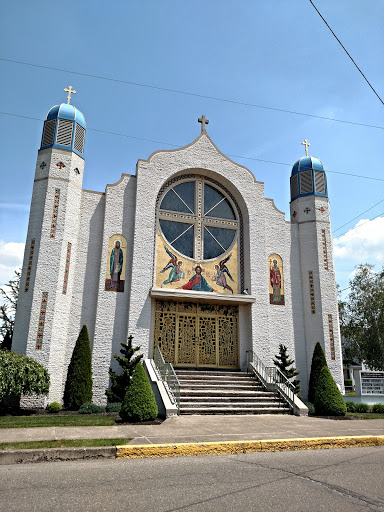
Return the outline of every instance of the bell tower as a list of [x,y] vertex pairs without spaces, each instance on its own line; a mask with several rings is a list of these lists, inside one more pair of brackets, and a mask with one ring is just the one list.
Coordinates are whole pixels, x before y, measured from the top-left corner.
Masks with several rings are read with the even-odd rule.
[[309,377],[313,353],[316,342],[320,342],[326,356],[328,366],[336,382],[342,391],[344,387],[343,380],[341,345],[337,297],[328,193],[326,174],[322,163],[320,159],[308,155],[309,142],[306,140],[301,144],[305,145],[306,156],[301,158],[293,165],[290,181],[291,199],[290,206],[291,220],[292,224],[297,226],[296,235],[299,246],[301,279],[307,364]]
[[[40,149],[38,151],[27,236],[22,270],[18,303],[15,321],[12,349],[32,357],[49,370],[51,380],[50,393],[46,400],[61,402],[66,372],[65,359],[73,289],[76,259],[78,248],[78,235],[84,166],[84,146],[86,126],[83,114],[70,103],[71,97],[76,92],[69,86],[67,102],[53,107],[49,110],[44,123]],[[33,399],[26,397],[28,405],[44,406],[40,400],[34,404]]]

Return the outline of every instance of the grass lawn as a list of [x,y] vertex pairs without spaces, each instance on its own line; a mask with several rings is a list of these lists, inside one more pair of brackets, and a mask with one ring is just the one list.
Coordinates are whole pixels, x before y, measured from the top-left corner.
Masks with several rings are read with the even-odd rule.
[[53,427],[68,426],[110,426],[115,424],[115,420],[112,416],[94,415],[33,415],[29,416],[0,416],[0,428],[19,428],[42,427],[48,427],[55,426]]
[[58,448],[77,447],[92,447],[113,446],[127,444],[132,438],[119,438],[107,439],[101,438],[103,439],[89,439],[61,440],[39,441],[24,442],[4,443],[0,443],[0,450],[27,449]]
[[346,414],[347,416],[351,416],[362,419],[380,419],[384,420],[384,414],[380,413],[365,413],[351,412],[347,412]]

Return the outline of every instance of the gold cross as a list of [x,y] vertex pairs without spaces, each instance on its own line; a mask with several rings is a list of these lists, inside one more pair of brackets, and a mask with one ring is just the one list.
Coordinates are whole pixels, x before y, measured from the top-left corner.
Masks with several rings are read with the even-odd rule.
[[206,133],[206,130],[205,125],[208,124],[209,124],[209,120],[206,120],[205,115],[202,115],[202,117],[198,119],[198,122],[202,124],[201,129],[201,133]]
[[305,142],[300,143],[303,145],[305,145],[306,156],[308,156],[308,146],[312,145],[309,143],[308,142],[306,138],[304,141]]
[[71,94],[76,94],[76,91],[72,89],[72,86],[69,86],[69,88],[65,88],[64,91],[67,92],[68,92],[67,100],[67,104],[70,104],[71,96]]

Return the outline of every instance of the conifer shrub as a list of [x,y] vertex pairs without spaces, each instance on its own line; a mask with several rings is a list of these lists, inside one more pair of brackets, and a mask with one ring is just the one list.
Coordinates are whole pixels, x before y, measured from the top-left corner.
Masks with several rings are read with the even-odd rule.
[[312,359],[310,376],[309,383],[308,397],[308,401],[314,403],[315,393],[316,388],[317,384],[321,371],[323,367],[327,367],[326,359],[322,348],[319,342],[317,342],[314,351]]
[[107,404],[106,409],[107,412],[118,413],[119,413],[121,409],[122,403],[118,402],[112,402]]
[[280,370],[283,374],[294,386],[294,393],[297,394],[300,392],[300,380],[293,377],[297,376],[300,372],[294,367],[294,360],[290,358],[287,352],[287,347],[281,343],[279,346],[279,354],[275,356],[274,363]]
[[91,351],[87,327],[84,325],[82,328],[74,348],[68,370],[64,394],[64,405],[69,409],[77,410],[85,403],[92,401],[92,380]]
[[356,412],[356,404],[352,401],[346,401],[345,404],[346,404],[347,412]]
[[384,414],[384,404],[379,403],[372,405],[372,412],[375,413],[379,413]]
[[79,414],[92,414],[103,413],[106,411],[105,407],[99,406],[93,403],[89,402],[82,404],[80,408],[79,409]]
[[138,364],[135,369],[129,386],[127,389],[121,409],[119,414],[123,421],[128,422],[137,422],[154,420],[158,414],[158,410],[155,398],[147,375],[142,365]]
[[368,404],[364,403],[358,403],[355,408],[355,412],[361,413],[365,413],[369,412],[370,408]]
[[46,407],[47,412],[52,413],[56,413],[62,410],[62,407],[60,403],[56,402],[49,403]]
[[321,371],[317,383],[315,394],[314,407],[315,405],[315,411],[317,415],[341,416],[345,416],[347,409],[343,398],[327,366],[324,366]]

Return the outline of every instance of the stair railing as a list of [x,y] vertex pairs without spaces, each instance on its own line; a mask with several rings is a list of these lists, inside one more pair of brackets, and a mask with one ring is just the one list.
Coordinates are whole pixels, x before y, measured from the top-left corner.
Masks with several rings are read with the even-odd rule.
[[266,366],[258,356],[252,351],[247,351],[247,372],[254,373],[266,388],[269,391],[276,391],[287,401],[292,408],[294,407],[294,394],[295,387],[276,366]]
[[179,415],[180,407],[180,384],[172,364],[170,363],[166,363],[160,349],[157,345],[154,349],[153,358],[154,363],[157,369],[161,379],[163,381],[172,402],[177,405],[178,413]]

